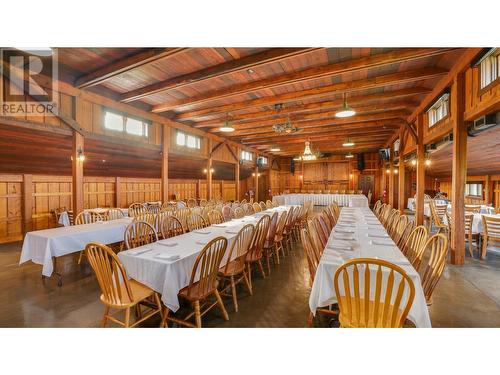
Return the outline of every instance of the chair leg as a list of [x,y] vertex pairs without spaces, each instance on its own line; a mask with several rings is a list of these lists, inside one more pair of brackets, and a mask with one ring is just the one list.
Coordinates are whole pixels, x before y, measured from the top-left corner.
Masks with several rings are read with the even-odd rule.
[[168,319],[169,310],[166,306],[165,309],[163,311],[163,315],[162,320],[160,326],[160,327],[164,328],[168,328],[168,323],[167,319]]
[[311,311],[309,311],[309,314],[307,320],[307,325],[308,327],[312,327],[312,325],[314,317]]
[[199,328],[203,327],[202,326],[201,318],[200,305],[199,301],[197,300],[192,303],[195,314],[196,327]]
[[109,313],[110,308],[109,306],[105,306],[103,317],[101,324],[101,326],[103,329],[106,325],[108,319],[107,316]]
[[238,305],[237,298],[236,287],[235,283],[234,276],[231,276],[230,280],[231,284],[231,289],[233,301],[234,309],[235,307],[235,312],[238,312]]
[[270,255],[269,250],[270,249],[266,250],[266,257],[267,263],[268,275],[270,275],[270,261],[271,253]]
[[77,264],[80,265],[83,257],[84,251],[80,251],[79,258]]
[[161,318],[163,321],[163,310],[161,301],[159,296],[158,293],[154,293],[154,297],[160,313]]
[[252,287],[252,276],[251,263],[247,263],[248,273],[248,279],[250,290],[254,289]]
[[485,236],[483,236],[483,245],[482,250],[481,259],[485,259],[487,250],[487,237]]
[[280,264],[279,253],[280,247],[279,249],[278,243],[274,243],[275,253],[276,259],[276,263],[279,264]]
[[472,235],[470,234],[469,233],[468,237],[469,253],[471,257],[472,259],[473,257],[472,240]]
[[130,307],[128,307],[125,312],[125,328],[126,328],[130,327]]
[[266,277],[262,263],[262,261],[260,258],[258,261],[258,267],[260,271],[263,278],[267,278]]
[[252,287],[248,277],[245,271],[243,271],[243,275],[244,281],[248,290],[249,294],[252,295],[253,295]]
[[217,302],[225,320],[228,321],[229,319],[227,312],[224,306],[223,302],[217,289],[215,290],[215,294],[217,301]]

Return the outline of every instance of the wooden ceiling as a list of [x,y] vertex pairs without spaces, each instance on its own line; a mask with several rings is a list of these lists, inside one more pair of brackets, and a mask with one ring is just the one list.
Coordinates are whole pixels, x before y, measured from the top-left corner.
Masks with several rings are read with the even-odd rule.
[[[361,152],[374,151],[383,146],[437,82],[465,50],[453,48],[227,48],[161,48],[139,49],[99,48],[59,48],[59,58],[64,71],[61,76],[80,88],[103,92],[120,101],[132,104],[197,128],[216,133],[267,152],[274,145],[282,150],[273,154],[285,156],[295,155],[303,151],[305,140],[310,140],[314,148],[324,153]],[[281,135],[274,132],[271,126],[284,122],[287,117],[302,131],[291,135]],[[347,119],[338,119],[333,115],[342,105],[344,93],[357,114]],[[237,131],[223,134],[218,131],[227,115]],[[357,144],[347,150],[341,145],[348,137]],[[279,113],[275,109],[275,104],[283,104]]]

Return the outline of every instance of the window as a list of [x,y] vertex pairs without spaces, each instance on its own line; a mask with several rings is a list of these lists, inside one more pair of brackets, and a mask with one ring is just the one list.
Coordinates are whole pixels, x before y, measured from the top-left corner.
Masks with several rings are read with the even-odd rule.
[[260,160],[261,165],[265,165],[264,166],[268,164],[268,158],[263,156],[262,157],[261,155]]
[[191,135],[178,130],[176,136],[176,145],[186,147],[193,149],[201,149],[201,138],[197,136]]
[[482,89],[486,87],[499,78],[500,74],[500,48],[496,48],[491,50],[484,56],[480,62],[480,88]]
[[431,127],[435,124],[442,119],[447,116],[448,112],[449,104],[449,94],[447,93],[443,95],[431,106],[427,112],[428,118],[429,127]]
[[115,131],[124,132],[128,134],[144,137],[148,137],[149,131],[149,122],[135,118],[130,117],[112,111],[106,110],[104,116],[104,128]]
[[468,196],[475,196],[482,197],[483,185],[482,183],[468,183],[466,184],[465,195]]
[[245,161],[252,161],[253,159],[253,154],[251,152],[245,151],[243,151],[245,150],[241,151],[241,159]]

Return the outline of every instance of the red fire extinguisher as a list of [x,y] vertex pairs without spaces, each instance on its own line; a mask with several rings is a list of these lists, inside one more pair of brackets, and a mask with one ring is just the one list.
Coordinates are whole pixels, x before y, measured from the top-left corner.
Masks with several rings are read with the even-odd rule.
[[386,203],[387,192],[385,188],[383,191],[383,202]]

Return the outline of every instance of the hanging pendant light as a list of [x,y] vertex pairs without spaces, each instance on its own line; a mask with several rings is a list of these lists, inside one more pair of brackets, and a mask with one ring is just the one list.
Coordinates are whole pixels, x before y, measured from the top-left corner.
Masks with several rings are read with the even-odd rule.
[[226,118],[223,126],[219,128],[219,131],[224,132],[231,132],[235,131],[235,129],[230,123],[228,118],[228,114],[226,114]]
[[352,158],[355,156],[353,154],[349,152],[350,153],[348,153],[344,156],[347,158]]
[[346,142],[344,143],[343,144],[344,147],[351,147],[355,145],[355,143],[353,142],[348,138]]
[[340,118],[350,117],[356,114],[355,110],[350,107],[347,103],[346,97],[346,93],[344,93],[344,99],[343,106],[341,110],[335,113],[335,117]]
[[305,148],[302,156],[302,160],[308,161],[312,160],[316,160],[316,155],[312,153],[310,146],[310,142],[306,140],[305,144]]

